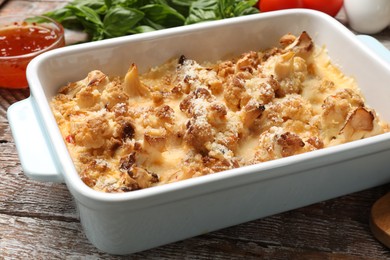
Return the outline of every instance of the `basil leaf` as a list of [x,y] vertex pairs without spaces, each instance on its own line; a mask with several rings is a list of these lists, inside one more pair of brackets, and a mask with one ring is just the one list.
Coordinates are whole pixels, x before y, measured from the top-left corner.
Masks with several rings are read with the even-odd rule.
[[47,12],[43,15],[49,17],[59,22],[60,23],[67,18],[74,16],[72,11],[67,8],[61,8],[53,11]]
[[193,1],[194,2],[198,0],[168,0],[168,5],[170,6],[176,10],[180,13],[185,17],[188,17],[189,13],[189,9]]
[[188,8],[193,3],[191,2],[195,2],[198,0],[170,0],[169,3],[170,5],[183,6]]
[[140,25],[142,26],[138,26],[132,30],[131,29],[131,33],[135,34],[140,33],[155,31],[156,30],[152,27],[145,25]]
[[220,16],[222,19],[240,16],[257,13],[260,11],[253,6],[258,2],[255,0],[221,0],[222,1],[218,1],[218,9]]
[[98,14],[92,9],[86,6],[68,6],[67,8],[73,11],[74,15],[79,18],[80,18],[90,25],[98,26],[102,26],[102,23]]
[[137,0],[112,0],[112,4],[113,6],[117,6],[120,5],[118,6],[129,7],[139,7],[139,1]]
[[165,29],[167,28],[159,24],[154,22],[151,20],[147,18],[144,18],[142,22],[146,25],[154,29],[154,30],[158,30]]
[[220,15],[218,13],[218,1],[216,0],[199,0],[194,2],[190,5],[189,14],[185,22],[185,24],[191,24],[205,21],[216,20],[220,19]]
[[101,15],[105,13],[107,9],[107,6],[105,0],[74,0],[68,5],[71,6],[77,6],[82,7],[80,6],[85,6],[93,10],[98,14]]
[[237,1],[233,12],[236,17],[240,16],[244,16],[246,15],[259,13],[259,11],[258,9],[254,7],[257,2],[257,0],[249,0],[247,1]]
[[168,5],[167,2],[168,1],[162,0],[113,0],[113,5],[119,5],[125,7],[134,8],[138,8],[138,9],[144,6],[152,4],[157,4]]
[[99,40],[104,39],[104,35],[103,24],[98,14],[92,9],[86,6],[67,6],[68,9],[72,10],[74,14],[80,21],[83,26],[85,31],[91,36],[92,40]]
[[183,25],[185,21],[185,17],[178,12],[174,9],[167,5],[157,4],[150,4],[139,8],[145,13],[145,17],[152,22],[160,25],[165,28],[178,26]]
[[108,37],[116,37],[120,36],[127,35],[134,26],[144,17],[144,13],[136,9],[126,8],[118,6],[113,8],[109,9],[103,21],[103,26],[105,33]]
[[108,8],[106,9],[110,9],[112,6],[112,0],[104,0],[105,6]]
[[218,11],[219,15],[222,19],[225,18],[232,17],[234,16],[233,13],[234,4],[235,0],[220,0],[218,3]]
[[[66,8],[63,8],[45,13],[43,15],[51,18],[62,24],[64,28],[79,30],[83,30],[83,25],[73,13],[70,9]],[[39,20],[40,19],[36,20],[39,21]]]
[[130,34],[162,29],[172,27],[212,20],[217,20],[231,17],[251,14],[260,12],[254,6],[258,0],[73,0],[64,7],[45,14],[61,23],[65,28],[82,29],[86,31],[92,40],[97,40]]
[[84,27],[82,23],[80,21],[76,16],[72,16],[67,18],[66,18],[60,23],[62,24],[64,28],[75,30],[79,30],[79,31],[84,29]]

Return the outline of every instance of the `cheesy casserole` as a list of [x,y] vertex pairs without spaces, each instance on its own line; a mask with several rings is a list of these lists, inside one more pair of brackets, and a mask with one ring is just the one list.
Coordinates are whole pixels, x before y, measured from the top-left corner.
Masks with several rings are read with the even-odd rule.
[[90,72],[85,78],[62,87],[50,104],[77,170],[84,183],[95,190],[106,192],[126,192],[150,187],[307,152],[380,134],[388,131],[388,125],[380,120],[374,110],[367,107],[354,79],[346,76],[330,61],[325,48],[316,46],[308,34],[304,31],[300,36],[284,35],[280,40],[280,46],[261,51],[249,51],[238,57],[213,63],[200,64],[184,56],[172,60],[143,74],[139,73],[136,64],[132,64],[124,77],[113,77],[96,70]]

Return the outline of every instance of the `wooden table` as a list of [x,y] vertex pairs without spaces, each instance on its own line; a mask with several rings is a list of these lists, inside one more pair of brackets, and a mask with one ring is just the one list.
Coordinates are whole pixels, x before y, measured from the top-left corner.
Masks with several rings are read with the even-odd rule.
[[[382,186],[273,216],[246,223],[157,248],[132,255],[126,258],[143,259],[249,259],[257,258],[271,259],[390,259],[390,251],[373,237],[369,228],[369,216],[371,207],[376,200],[390,191],[390,184]],[[83,233],[72,198],[64,184],[58,184],[38,182],[26,178],[23,174],[8,123],[6,115],[7,108],[12,104],[29,96],[29,90],[14,90],[0,89],[0,259],[62,259],[66,258],[79,259],[121,259],[122,257],[109,255],[99,251],[90,244]],[[45,10],[49,10],[65,4],[66,0],[24,0],[10,0],[0,8],[0,15],[19,13],[29,13],[40,14]],[[390,50],[390,28],[375,36]]]

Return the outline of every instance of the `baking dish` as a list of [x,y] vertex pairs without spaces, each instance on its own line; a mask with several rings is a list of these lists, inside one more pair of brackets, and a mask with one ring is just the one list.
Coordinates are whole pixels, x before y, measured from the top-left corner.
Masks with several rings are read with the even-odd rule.
[[8,117],[23,169],[27,176],[42,181],[65,182],[75,200],[83,228],[89,240],[100,250],[114,254],[129,254],[212,231],[307,205],[385,183],[390,182],[390,133],[316,151],[156,187],[119,194],[100,193],[87,187],[78,176],[51,111],[48,103],[60,87],[71,81],[82,79],[91,69],[98,69],[109,75],[124,75],[130,63],[136,63],[141,71],[160,64],[171,58],[183,55],[201,61],[211,61],[250,50],[259,50],[276,45],[280,36],[289,33],[297,34],[307,30],[317,45],[326,45],[333,63],[337,64],[345,74],[355,77],[366,99],[366,103],[377,111],[384,120],[390,122],[390,112],[388,108],[390,69],[390,56],[387,50],[369,37],[357,37],[335,19],[316,11],[295,9],[248,16],[206,23],[66,47],[43,54],[33,60],[28,66],[27,76],[31,91],[30,97],[11,106],[8,111]]

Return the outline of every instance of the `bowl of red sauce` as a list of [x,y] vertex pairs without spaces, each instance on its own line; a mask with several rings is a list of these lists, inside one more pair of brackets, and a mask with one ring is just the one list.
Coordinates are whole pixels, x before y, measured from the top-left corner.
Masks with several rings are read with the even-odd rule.
[[16,16],[6,16],[0,17],[0,87],[9,88],[28,88],[26,76],[26,68],[29,62],[35,57],[42,53],[65,45],[64,30],[61,24],[48,17],[40,16],[29,17],[25,16]]

